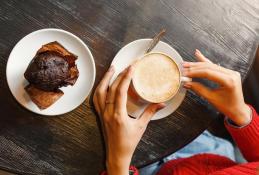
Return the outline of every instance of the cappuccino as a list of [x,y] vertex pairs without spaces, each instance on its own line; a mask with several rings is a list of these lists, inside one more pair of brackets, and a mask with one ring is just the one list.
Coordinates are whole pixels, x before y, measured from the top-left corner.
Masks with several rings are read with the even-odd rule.
[[144,100],[148,102],[157,103],[165,102],[173,97],[177,92],[179,88],[180,84],[180,74],[179,69],[176,63],[168,56],[162,53],[151,53],[146,55],[142,58],[136,62],[134,73],[132,81],[133,87],[137,94]]

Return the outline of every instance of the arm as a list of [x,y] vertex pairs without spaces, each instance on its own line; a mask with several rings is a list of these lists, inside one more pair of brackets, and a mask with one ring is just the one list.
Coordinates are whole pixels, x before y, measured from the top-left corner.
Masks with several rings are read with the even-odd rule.
[[214,82],[218,84],[218,88],[212,89],[204,86],[204,85],[197,82],[187,82],[184,86],[188,89],[192,90],[206,99],[215,107],[232,121],[236,125],[243,128],[234,128],[228,124],[226,125],[231,134],[233,138],[237,143],[247,160],[252,161],[259,160],[259,124],[258,117],[255,111],[251,114],[251,110],[249,106],[245,104],[243,95],[242,88],[241,78],[239,73],[222,67],[214,64],[197,50],[196,49],[195,55],[200,62],[186,62],[183,64],[184,68],[184,75],[193,78],[204,78]]
[[[131,66],[124,70],[109,87],[109,83],[114,73],[114,69],[115,68],[111,67],[99,84],[95,91],[93,99],[95,108],[100,118],[102,125],[102,129],[105,141],[106,151],[106,166],[108,175],[129,175],[129,170],[131,159],[136,147],[145,131],[146,128],[152,116],[160,109],[164,107],[164,104],[151,104],[147,107],[143,113],[138,119],[134,119],[128,116],[127,111],[126,105],[127,101],[127,93],[131,80],[133,72],[133,66]],[[134,175],[138,175],[137,171]]]

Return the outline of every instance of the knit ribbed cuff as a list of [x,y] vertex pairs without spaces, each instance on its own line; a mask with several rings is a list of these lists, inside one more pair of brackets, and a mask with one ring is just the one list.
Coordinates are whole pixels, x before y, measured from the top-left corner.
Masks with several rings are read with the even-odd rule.
[[236,138],[236,136],[243,138],[243,137],[247,139],[248,136],[250,141],[250,139],[253,139],[258,140],[259,130],[259,118],[255,110],[252,106],[249,105],[250,108],[252,112],[251,118],[251,122],[247,125],[242,127],[235,127],[227,122],[227,120],[225,120],[225,125],[227,129],[234,138]]
[[225,125],[227,129],[232,136],[233,140],[234,139],[241,151],[246,160],[251,162],[252,161],[257,161],[259,158],[259,146],[258,148],[259,142],[259,117],[254,108],[250,106],[249,107],[251,108],[252,112],[252,118],[250,124],[240,128],[231,126],[225,120]]

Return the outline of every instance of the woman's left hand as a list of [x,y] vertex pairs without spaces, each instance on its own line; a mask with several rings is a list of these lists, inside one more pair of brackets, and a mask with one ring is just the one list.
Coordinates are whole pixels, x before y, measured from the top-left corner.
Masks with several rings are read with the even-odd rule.
[[145,110],[141,116],[137,119],[132,118],[128,116],[126,105],[127,101],[127,92],[132,78],[133,72],[133,66],[130,66],[121,73],[112,84],[109,88],[109,83],[114,73],[114,67],[111,67],[107,72],[97,87],[94,94],[94,105],[101,119],[103,131],[105,139],[106,147],[106,159],[107,173],[110,175],[128,175],[131,159],[136,147],[140,140],[152,116],[160,109],[164,107],[164,104],[150,104]]

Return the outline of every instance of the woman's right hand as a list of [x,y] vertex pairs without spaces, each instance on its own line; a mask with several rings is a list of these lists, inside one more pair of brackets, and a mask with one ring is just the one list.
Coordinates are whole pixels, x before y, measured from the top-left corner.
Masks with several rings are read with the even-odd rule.
[[166,106],[163,104],[149,104],[141,115],[136,119],[128,116],[127,107],[127,94],[133,74],[134,66],[131,66],[126,69],[115,79],[113,83],[109,86],[111,79],[115,71],[113,65],[105,75],[97,87],[95,91],[93,99],[95,108],[101,120],[102,125],[102,129],[105,141],[106,151],[106,159],[107,173],[110,175],[125,175],[129,174],[129,168],[132,156],[141,138],[145,131],[150,120],[155,113],[159,110]]
[[227,69],[218,65],[214,64],[208,59],[198,50],[196,50],[195,55],[199,62],[183,62],[184,71],[184,75],[191,78],[204,78],[212,81],[220,85],[215,89],[211,89],[198,82],[186,82],[184,87],[192,90],[206,99],[221,112],[231,119],[234,123],[240,126],[244,126],[250,122],[250,114],[251,112],[249,107],[245,104],[243,95],[242,88],[241,78],[239,72]]

